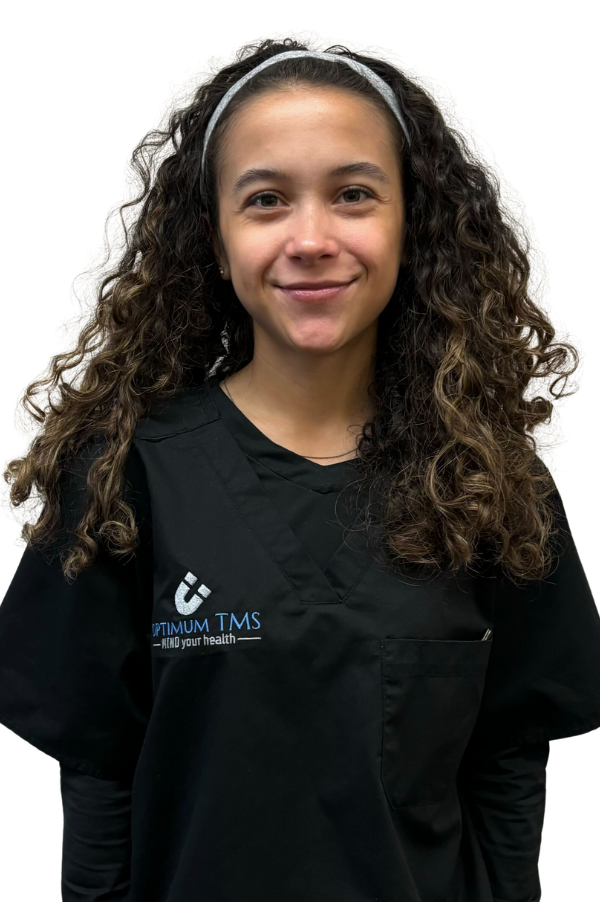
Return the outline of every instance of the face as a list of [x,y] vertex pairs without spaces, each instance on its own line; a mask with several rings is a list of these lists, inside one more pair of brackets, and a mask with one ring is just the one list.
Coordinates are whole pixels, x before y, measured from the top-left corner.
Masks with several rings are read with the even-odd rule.
[[[306,353],[329,353],[376,331],[378,317],[393,292],[403,255],[404,211],[400,169],[389,124],[372,103],[346,91],[329,88],[297,87],[260,96],[244,105],[230,123],[222,147],[218,180],[219,228],[213,247],[226,278],[231,278],[236,295],[254,321],[255,347],[261,340]],[[319,292],[289,286],[313,286],[324,281],[343,286]]]

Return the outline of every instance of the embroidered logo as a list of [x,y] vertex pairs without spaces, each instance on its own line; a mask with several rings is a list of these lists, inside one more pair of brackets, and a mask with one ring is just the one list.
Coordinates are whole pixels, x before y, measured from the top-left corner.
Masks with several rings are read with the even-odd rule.
[[188,572],[178,587],[175,593],[175,605],[178,612],[183,615],[189,615],[195,612],[205,599],[211,594],[211,590],[205,585],[201,584],[194,595],[187,601],[188,594],[198,579],[193,573]]
[[[243,641],[261,640],[261,636],[251,634],[261,630],[260,612],[219,612],[207,613],[206,617],[199,619],[191,616],[212,592],[203,582],[196,588],[199,577],[188,571],[174,593],[175,608],[183,619],[153,621],[152,628],[153,645],[169,656],[194,647],[201,650],[214,646],[233,645]],[[169,591],[169,608],[171,605],[171,596]]]

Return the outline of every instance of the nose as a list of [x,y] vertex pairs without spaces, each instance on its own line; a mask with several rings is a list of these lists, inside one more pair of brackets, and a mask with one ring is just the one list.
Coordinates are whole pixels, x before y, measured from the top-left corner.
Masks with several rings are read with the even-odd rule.
[[339,252],[339,238],[336,233],[333,217],[329,213],[322,204],[309,202],[298,207],[293,216],[289,217],[288,221],[289,233],[285,243],[286,254],[290,257],[302,258],[308,262],[324,256],[336,257]]

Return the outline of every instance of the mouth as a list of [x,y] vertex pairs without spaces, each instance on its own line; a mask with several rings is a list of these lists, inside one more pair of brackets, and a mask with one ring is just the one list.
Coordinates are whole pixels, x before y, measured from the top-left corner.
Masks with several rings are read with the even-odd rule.
[[275,286],[286,296],[293,300],[304,302],[318,302],[327,301],[335,298],[342,294],[357,280],[354,279],[346,283],[330,284],[325,283],[319,287],[318,283],[315,287],[293,287]]

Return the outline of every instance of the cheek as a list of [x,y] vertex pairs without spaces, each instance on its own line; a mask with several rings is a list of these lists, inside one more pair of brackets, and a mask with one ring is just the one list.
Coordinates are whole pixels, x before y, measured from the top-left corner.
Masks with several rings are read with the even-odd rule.
[[247,228],[242,235],[238,235],[236,241],[232,241],[230,245],[230,253],[232,261],[237,263],[238,272],[244,275],[248,281],[256,281],[273,262],[281,252],[281,244],[273,230],[257,228]]
[[369,279],[383,284],[389,281],[390,273],[400,258],[400,245],[401,237],[396,229],[380,227],[376,229],[365,229],[360,233],[354,236],[347,246],[348,251],[359,263]]
[[[395,221],[364,221],[358,228],[356,223],[338,236],[341,257],[353,258],[364,272],[371,273],[379,279],[389,270],[390,264],[395,254],[400,260],[401,224]],[[258,229],[247,233],[242,241],[231,244],[231,262],[237,267],[236,281],[241,287],[254,289],[263,284],[265,272],[271,271],[276,260],[282,253],[282,241],[276,233]]]
[[233,287],[240,302],[253,318],[258,317],[265,306],[264,292],[265,288],[265,274],[272,266],[272,258],[265,255],[265,247],[257,244],[255,249],[251,246],[238,249],[236,253],[230,256],[232,270],[231,274]]

